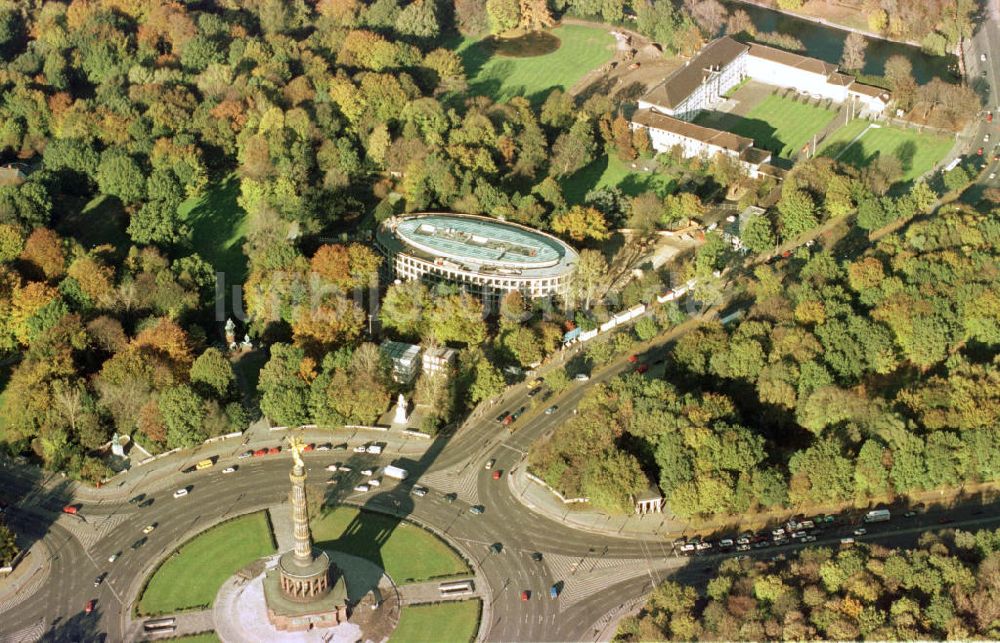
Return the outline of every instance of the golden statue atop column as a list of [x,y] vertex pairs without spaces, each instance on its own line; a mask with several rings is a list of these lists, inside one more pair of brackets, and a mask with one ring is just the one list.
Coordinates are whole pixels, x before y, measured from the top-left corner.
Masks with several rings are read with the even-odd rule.
[[[289,475],[292,487],[290,497],[294,535],[293,549],[281,555],[276,568],[267,574],[265,581],[265,597],[271,622],[280,629],[306,629],[319,626],[331,626],[347,620],[346,585],[342,576],[325,551],[314,549],[311,537],[305,487],[307,476],[306,467],[302,456],[306,446],[299,436],[289,436],[286,441],[294,463]],[[331,588],[331,580],[336,582]]]

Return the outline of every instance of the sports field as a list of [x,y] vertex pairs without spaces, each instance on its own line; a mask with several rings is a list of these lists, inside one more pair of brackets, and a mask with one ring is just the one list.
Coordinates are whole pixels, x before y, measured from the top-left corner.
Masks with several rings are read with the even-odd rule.
[[820,148],[819,153],[860,168],[866,166],[879,156],[884,154],[893,155],[900,159],[903,171],[902,183],[919,177],[928,171],[949,152],[954,142],[952,137],[923,133],[918,131],[882,125],[869,128],[869,121],[858,119],[849,123],[832,134]]
[[769,150],[784,158],[791,158],[835,117],[836,111],[777,95],[771,94],[753,108],[744,116],[718,112],[704,112],[695,119],[695,123],[728,131],[753,139],[756,147]]
[[561,45],[552,53],[528,57],[514,57],[498,55],[480,41],[464,40],[458,45],[457,50],[465,66],[471,92],[490,96],[497,100],[504,100],[516,95],[524,95],[539,104],[550,90],[557,87],[566,90],[572,87],[588,72],[611,60],[614,53],[614,39],[607,30],[579,25],[564,25],[554,29],[550,32],[561,40]]
[[[258,512],[228,521],[204,532],[185,544],[159,567],[145,588],[137,608],[141,615],[157,615],[210,606],[224,581],[249,563],[275,552],[275,546],[265,514]],[[128,551],[126,551],[120,564],[128,564]],[[156,537],[155,531],[150,538]]]
[[440,603],[432,605],[420,605],[404,606],[401,611],[399,624],[390,637],[390,643],[468,643],[475,638],[480,614],[480,600],[467,600],[465,601]]
[[674,191],[676,181],[662,174],[636,171],[613,154],[602,156],[573,174],[560,181],[564,196],[568,203],[573,204],[582,203],[587,192],[594,189],[605,187],[618,187],[627,195],[634,196],[647,191],[654,191],[662,197]]
[[382,567],[395,583],[402,584],[469,573],[469,569],[465,562],[437,537],[417,526],[391,517],[346,506],[337,506],[312,521],[312,532],[314,541],[319,548],[337,549],[353,555],[363,557]]

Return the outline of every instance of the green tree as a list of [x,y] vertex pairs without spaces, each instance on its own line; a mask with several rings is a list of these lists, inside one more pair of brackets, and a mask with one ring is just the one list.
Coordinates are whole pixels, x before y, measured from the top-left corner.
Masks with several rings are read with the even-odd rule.
[[17,544],[14,532],[4,523],[0,523],[0,563],[4,566],[10,565],[13,560],[20,552],[20,548]]
[[567,388],[569,384],[569,378],[564,368],[557,368],[549,371],[542,377],[547,387],[552,391],[554,395],[557,395]]
[[208,437],[204,427],[205,407],[203,400],[189,387],[185,385],[177,385],[167,389],[160,395],[158,403],[159,410],[167,429],[166,444],[169,449],[180,447],[185,448],[196,446]]
[[195,359],[191,367],[190,374],[191,382],[196,388],[200,387],[203,394],[224,398],[228,397],[235,382],[235,375],[231,363],[218,348],[210,347]]
[[[564,177],[574,173],[588,164],[593,160],[596,149],[596,143],[593,136],[592,127],[587,119],[579,118],[569,129],[558,136],[552,148],[550,174],[556,177]],[[545,119],[543,111],[543,123]]]
[[427,39],[436,38],[440,32],[436,4],[433,0],[415,0],[401,10],[395,21],[395,28],[398,33]]
[[486,0],[486,13],[488,17],[491,32],[495,34],[501,34],[517,27],[520,21],[520,10],[518,0]]
[[452,342],[475,346],[482,344],[486,340],[487,332],[482,303],[471,296],[465,293],[435,298],[428,319],[428,331],[435,340],[442,344]]
[[309,422],[308,413],[309,377],[311,369],[307,366],[304,349],[281,343],[272,346],[270,359],[260,371],[258,389],[261,394],[260,407],[264,414],[272,421],[284,426],[298,426]]
[[474,405],[482,401],[498,395],[504,390],[505,384],[502,374],[479,350],[463,351],[460,368],[461,378],[464,382],[468,398]]
[[96,173],[96,180],[102,193],[118,197],[124,204],[133,204],[142,200],[146,194],[146,177],[138,162],[126,153],[113,148],[103,151]]
[[777,240],[770,221],[765,214],[750,216],[747,221],[741,235],[742,243],[754,253],[762,253],[770,251],[775,247]]
[[811,196],[804,190],[787,185],[783,188],[781,197],[777,203],[782,239],[786,241],[792,239],[801,234],[816,227],[818,223],[815,214],[815,205]]
[[565,212],[555,215],[552,220],[552,230],[558,234],[564,234],[575,241],[582,241],[588,238],[598,240],[607,239],[610,235],[604,215],[595,208],[576,205]]
[[384,327],[395,331],[405,337],[423,337],[427,331],[427,319],[433,302],[426,286],[419,281],[414,280],[390,285],[381,303],[379,318]]
[[619,514],[628,514],[634,511],[635,498],[646,489],[647,482],[637,459],[632,455],[619,451],[611,451],[602,454],[591,460],[583,473],[582,489],[593,505],[607,512]]

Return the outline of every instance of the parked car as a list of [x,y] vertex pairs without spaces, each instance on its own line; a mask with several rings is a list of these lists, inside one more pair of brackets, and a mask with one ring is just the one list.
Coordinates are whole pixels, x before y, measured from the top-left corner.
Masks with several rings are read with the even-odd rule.
[[268,455],[277,455],[281,453],[282,447],[280,446],[276,446],[268,449],[267,452]]
[[317,451],[330,451],[332,448],[332,444],[328,443],[319,444],[316,448]]
[[221,473],[226,474],[233,473],[237,471],[237,467],[233,466],[230,466],[223,469]]
[[635,354],[631,354],[626,360],[630,363],[636,363],[638,360],[638,356]]
[[364,476],[371,476],[373,473],[373,469],[364,469],[359,473]]
[[413,494],[418,497],[422,497],[426,496],[428,492],[427,488],[418,486],[414,486],[412,490]]
[[522,601],[526,601],[530,600],[530,596],[531,594],[530,590],[522,590],[521,595],[521,599]]
[[339,469],[339,464],[334,463],[336,464],[332,464],[325,467],[325,470],[329,472],[335,472]]
[[546,415],[550,415],[554,413],[558,408],[558,406],[554,405],[545,409],[544,414]]
[[509,417],[510,413],[509,411],[505,411],[498,416],[497,415],[496,421],[500,423],[502,423]]
[[649,368],[648,364],[642,363],[644,364],[640,364],[636,369],[636,373],[643,374],[647,372]]
[[317,446],[313,443],[307,443],[303,448],[303,452],[310,452],[315,450]]
[[382,484],[381,483],[379,479],[371,479],[366,483],[371,487],[378,487]]
[[268,454],[268,450],[264,448],[254,450],[253,455],[255,457],[260,457],[264,456]]
[[557,583],[551,586],[549,591],[550,599],[554,599],[558,597],[559,593],[559,587]]
[[246,459],[251,457],[254,455],[254,451],[249,450],[242,453],[238,456],[238,459]]
[[343,472],[351,472],[352,468],[348,466],[344,465],[339,465],[337,468],[338,471]]
[[94,583],[94,587],[98,587],[105,579],[108,575],[107,572],[102,572],[102,573],[98,575],[95,579]]
[[366,446],[362,445],[360,445],[353,448],[353,452],[356,453],[365,453],[366,451]]
[[533,560],[537,562],[541,562],[543,559],[543,554],[539,552],[535,552],[531,554],[532,561]]
[[484,468],[488,470],[492,468],[494,466],[495,462],[495,458],[491,458],[486,461]]
[[366,452],[370,454],[381,454],[383,449],[382,445],[375,443],[371,443],[366,448]]
[[865,528],[859,528],[854,530],[853,534],[858,537],[866,535],[867,532]]
[[474,515],[479,515],[483,513],[485,508],[481,505],[475,505],[470,508],[469,512]]
[[574,376],[574,380],[584,382],[589,380],[590,379],[588,375],[583,373],[579,373]]
[[532,389],[527,393],[527,397],[531,398],[535,396],[542,391],[541,387],[536,387]]
[[108,557],[108,562],[111,563],[115,562],[121,554],[121,552],[116,552],[112,554]]
[[501,543],[497,542],[492,544],[489,548],[492,553],[500,554],[503,550],[503,547]]
[[502,474],[501,470],[498,469],[493,471],[492,475],[492,479],[495,480],[500,480]]
[[354,491],[359,492],[368,492],[369,490],[369,486],[365,484],[360,484],[354,487]]
[[96,599],[91,599],[85,604],[84,611],[85,614],[91,614],[95,608],[96,603]]

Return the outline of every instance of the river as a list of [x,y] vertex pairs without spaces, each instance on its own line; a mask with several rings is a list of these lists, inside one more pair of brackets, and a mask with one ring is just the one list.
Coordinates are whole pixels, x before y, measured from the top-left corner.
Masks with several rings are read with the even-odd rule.
[[[769,9],[740,2],[725,3],[730,12],[740,8],[747,13],[757,30],[761,32],[777,32],[793,36],[802,42],[806,49],[805,54],[835,64],[839,64],[848,31],[831,27]],[[868,45],[865,54],[864,74],[883,75],[885,60],[894,55],[903,55],[912,62],[914,79],[922,85],[936,77],[951,82],[958,81],[948,70],[958,63],[954,55],[940,56],[929,55],[917,47],[875,38],[866,38]]]

